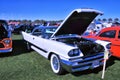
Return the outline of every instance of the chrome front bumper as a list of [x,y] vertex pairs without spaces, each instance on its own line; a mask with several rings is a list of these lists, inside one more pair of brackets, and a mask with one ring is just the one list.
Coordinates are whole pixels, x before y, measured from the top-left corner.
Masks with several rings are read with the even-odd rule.
[[8,48],[10,49],[0,49],[0,53],[5,53],[12,52],[12,48]]
[[64,68],[69,72],[74,72],[81,71],[89,69],[93,69],[103,65],[103,60],[104,60],[103,56],[104,58],[104,53],[97,53],[99,54],[89,55],[91,56],[82,57],[74,59],[69,59],[69,61],[63,60],[61,60],[61,64],[63,67]]

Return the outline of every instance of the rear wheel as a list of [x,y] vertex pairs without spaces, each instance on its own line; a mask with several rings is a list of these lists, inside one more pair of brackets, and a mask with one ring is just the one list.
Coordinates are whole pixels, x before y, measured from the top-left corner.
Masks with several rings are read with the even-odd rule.
[[31,43],[27,42],[26,43],[27,47],[26,45],[28,51],[32,50],[31,49],[30,44]]
[[55,74],[59,74],[59,75],[64,73],[65,71],[62,66],[61,66],[59,57],[57,55],[53,54],[52,53],[50,61],[51,63],[51,67],[53,71]]

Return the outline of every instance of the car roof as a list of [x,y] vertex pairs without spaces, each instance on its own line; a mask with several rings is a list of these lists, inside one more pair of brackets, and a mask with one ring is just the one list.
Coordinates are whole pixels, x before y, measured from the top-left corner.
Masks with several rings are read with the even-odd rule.
[[101,31],[112,30],[119,30],[120,28],[120,26],[111,26],[113,27],[108,27],[101,30]]

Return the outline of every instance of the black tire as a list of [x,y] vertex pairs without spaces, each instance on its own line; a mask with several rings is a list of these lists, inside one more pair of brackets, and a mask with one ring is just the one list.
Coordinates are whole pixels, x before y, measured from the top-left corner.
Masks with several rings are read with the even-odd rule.
[[29,42],[26,42],[26,47],[28,51],[31,51],[31,46]]
[[50,61],[51,65],[51,67],[54,73],[60,75],[65,73],[65,71],[60,63],[60,60],[58,56],[54,54],[52,54],[51,57]]

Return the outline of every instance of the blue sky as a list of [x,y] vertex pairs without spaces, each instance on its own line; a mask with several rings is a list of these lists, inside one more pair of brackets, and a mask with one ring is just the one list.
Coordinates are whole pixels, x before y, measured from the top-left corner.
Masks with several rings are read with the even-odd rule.
[[104,15],[99,18],[116,18],[116,17],[120,18],[120,0],[0,0],[0,19],[7,19],[5,20],[13,19],[20,20],[18,19],[23,20],[23,19],[32,20],[38,19],[49,20],[61,20],[61,19],[63,20],[73,9],[80,8],[93,8],[101,11],[104,12]]

